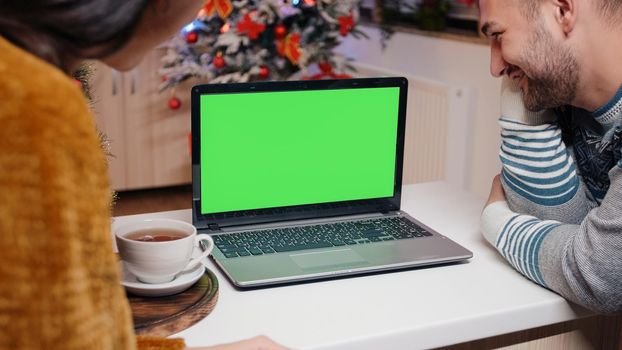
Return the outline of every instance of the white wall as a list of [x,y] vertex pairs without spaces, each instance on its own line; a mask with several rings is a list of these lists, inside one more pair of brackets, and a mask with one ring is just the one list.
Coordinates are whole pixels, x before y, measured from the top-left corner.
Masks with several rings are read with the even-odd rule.
[[362,39],[358,40],[348,36],[338,48],[337,51],[360,62],[404,73],[473,89],[473,109],[464,112],[464,117],[470,119],[472,123],[468,155],[469,171],[465,175],[468,190],[479,196],[488,196],[492,177],[499,172],[498,150],[500,142],[498,123],[500,79],[491,78],[489,71],[489,49],[487,45],[460,42],[453,40],[434,38],[408,33],[395,33],[384,51],[381,49],[379,29],[362,26],[361,29],[370,36],[369,40]]

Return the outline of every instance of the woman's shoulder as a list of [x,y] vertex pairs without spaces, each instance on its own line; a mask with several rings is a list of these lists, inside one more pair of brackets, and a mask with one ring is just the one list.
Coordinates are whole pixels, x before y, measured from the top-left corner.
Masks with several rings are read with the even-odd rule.
[[67,146],[75,141],[76,134],[84,136],[95,133],[94,121],[85,98],[73,79],[54,66],[25,51],[0,37],[0,99],[3,103],[0,107],[0,122],[3,126],[0,130],[0,139],[15,141],[29,139],[28,143],[52,142],[58,145],[63,143]]

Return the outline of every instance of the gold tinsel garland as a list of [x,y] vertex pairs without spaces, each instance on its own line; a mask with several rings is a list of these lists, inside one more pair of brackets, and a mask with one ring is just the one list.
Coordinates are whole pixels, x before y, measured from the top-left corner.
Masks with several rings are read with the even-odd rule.
[[[94,69],[92,64],[86,63],[81,63],[71,76],[76,80],[76,84],[79,84],[83,92],[94,116],[95,112],[93,108],[90,80],[93,74]],[[101,147],[108,160],[114,157],[111,151],[111,142],[108,136],[100,130],[97,130]],[[112,209],[118,197],[117,193],[112,189],[110,208]]]

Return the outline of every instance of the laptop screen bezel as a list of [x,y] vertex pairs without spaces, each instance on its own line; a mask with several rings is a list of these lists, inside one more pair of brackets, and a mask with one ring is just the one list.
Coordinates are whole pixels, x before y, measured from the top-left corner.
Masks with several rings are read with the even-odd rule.
[[[286,81],[196,85],[191,90],[191,126],[192,152],[192,211],[193,223],[198,229],[231,227],[232,226],[259,224],[284,221],[299,220],[371,213],[396,211],[400,209],[404,151],[405,126],[406,122],[406,105],[408,81],[403,77],[390,77],[386,78],[367,78],[328,80],[298,81]],[[368,88],[377,87],[399,87],[399,100],[394,185],[393,196],[391,197],[292,206],[205,214],[201,214],[200,124],[201,120],[200,105],[200,96],[207,94],[264,92],[277,92],[315,90],[324,90]]]

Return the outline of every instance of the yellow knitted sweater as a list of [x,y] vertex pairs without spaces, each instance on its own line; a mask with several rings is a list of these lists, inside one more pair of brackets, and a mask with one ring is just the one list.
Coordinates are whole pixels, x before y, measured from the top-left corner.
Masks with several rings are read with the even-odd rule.
[[[80,89],[62,71],[0,38],[0,349],[136,349],[137,340],[133,333],[128,301],[119,282],[119,273],[111,242],[109,205],[111,198],[107,177],[106,160],[100,147],[93,119]],[[144,338],[139,348],[157,348],[178,349],[184,347],[179,342]]]

